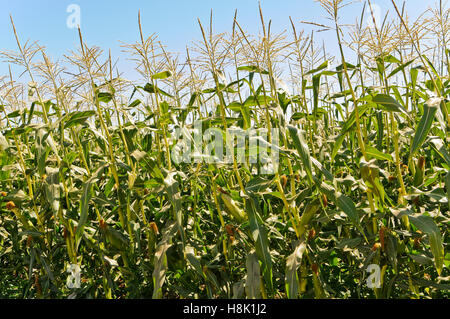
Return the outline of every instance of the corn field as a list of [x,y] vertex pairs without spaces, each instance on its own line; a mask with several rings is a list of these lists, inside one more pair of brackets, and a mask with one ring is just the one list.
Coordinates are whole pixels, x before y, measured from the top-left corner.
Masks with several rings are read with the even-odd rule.
[[[376,24],[371,2],[367,0],[353,25],[343,25],[339,18],[342,7],[353,5],[342,0],[319,0],[326,18],[319,21],[289,21],[284,32],[274,35],[268,15],[260,9],[259,35],[248,34],[240,24],[238,12],[226,33],[215,33],[213,14],[210,21],[198,20],[199,38],[181,54],[171,53],[155,35],[144,35],[140,13],[136,41],[122,46],[128,57],[134,61],[139,81],[126,80],[110,52],[87,44],[79,28],[79,47],[54,61],[38,42],[23,41],[11,18],[11,29],[17,41],[17,50],[0,52],[1,61],[11,67],[0,79],[0,298],[267,298],[271,299],[298,298],[446,298],[450,297],[449,247],[450,197],[450,49],[450,9],[443,0],[413,21],[399,2],[389,1],[390,13]],[[233,150],[229,162],[207,160],[208,140],[198,136],[198,130],[217,129]],[[249,160],[263,148],[249,137],[240,144],[226,134],[226,130],[265,132],[265,144],[271,146],[268,156],[277,153],[277,162],[262,163]],[[334,55],[310,33],[303,30],[306,25],[326,33],[337,49]],[[178,148],[192,147],[185,141],[196,140],[195,159],[176,161]],[[367,26],[362,22],[373,17],[374,25]]]

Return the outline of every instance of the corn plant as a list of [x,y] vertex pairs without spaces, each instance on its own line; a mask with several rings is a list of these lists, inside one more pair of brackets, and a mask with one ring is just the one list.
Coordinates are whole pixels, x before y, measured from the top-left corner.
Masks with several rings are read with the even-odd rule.
[[[450,10],[442,1],[412,22],[404,8],[391,0],[391,14],[376,22],[371,1],[366,1],[360,16],[352,26],[344,25],[339,19],[342,8],[352,4],[342,0],[318,0],[328,18],[326,23],[290,21],[287,31],[274,35],[270,22],[260,8],[260,34],[254,36],[243,29],[237,11],[229,33],[215,34],[213,16],[208,23],[198,20],[200,38],[181,54],[170,53],[155,35],[143,35],[140,13],[137,41],[122,47],[135,63],[137,82],[128,81],[118,69],[111,53],[86,43],[79,28],[79,47],[55,62],[38,43],[22,42],[11,19],[12,31],[17,41],[17,51],[1,51],[2,61],[24,72],[21,79],[10,70],[0,80],[0,297],[9,298],[448,298],[449,294],[450,150],[450,77],[449,50]],[[336,57],[302,29],[305,23],[321,29],[338,45]],[[235,140],[229,131],[262,134]],[[216,132],[214,148],[202,132]],[[228,160],[215,160],[226,145]],[[265,151],[266,161],[253,161]],[[372,27],[362,23],[373,18]]]

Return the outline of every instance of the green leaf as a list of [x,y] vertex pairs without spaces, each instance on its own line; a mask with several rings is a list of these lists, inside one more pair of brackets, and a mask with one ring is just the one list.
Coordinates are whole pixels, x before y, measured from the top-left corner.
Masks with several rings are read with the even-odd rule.
[[399,72],[403,70],[407,67],[416,60],[414,59],[411,60],[407,62],[402,64],[393,70],[387,77],[388,79]]
[[366,146],[366,154],[373,158],[375,158],[379,160],[386,160],[392,162],[393,162],[393,159],[391,155],[390,154],[386,154],[380,151],[374,147],[370,146]]
[[391,96],[384,94],[378,94],[374,97],[373,98],[373,102],[381,106],[382,109],[387,111],[394,112],[402,112],[406,114],[407,114],[406,110],[404,109],[402,105],[393,98]]
[[288,128],[289,131],[294,143],[294,145],[299,154],[305,170],[309,178],[310,183],[313,184],[312,165],[312,163],[310,154],[308,146],[305,140],[304,141],[303,133],[296,128],[296,127],[289,125]]
[[253,73],[269,74],[269,72],[268,71],[259,69],[257,66],[253,66],[249,65],[251,66],[241,66],[237,68],[237,70],[242,71],[247,71]]
[[424,233],[426,233],[429,239],[431,250],[435,260],[435,266],[439,276],[441,275],[443,267],[444,261],[444,248],[440,231],[432,217],[422,215],[416,216],[408,216],[411,223]]
[[[343,125],[340,133],[333,146],[331,157],[332,159],[333,160],[337,154],[344,140],[346,135],[353,127],[356,121],[356,114],[354,110],[347,119],[346,121]],[[358,107],[359,115],[361,118],[371,106],[371,105],[367,103]]]
[[76,234],[76,246],[78,247],[81,238],[84,230],[84,227],[88,219],[89,206],[89,202],[92,197],[92,185],[97,182],[99,178],[100,178],[104,171],[109,165],[105,163],[97,169],[93,175],[83,184],[82,193],[80,203],[80,217],[78,223]]
[[343,194],[337,193],[335,197],[336,197],[336,203],[339,208],[344,212],[353,224],[354,224],[364,237],[365,237],[364,231],[362,228],[361,223],[360,225],[359,215],[353,202],[350,198]]
[[446,146],[441,138],[435,136],[431,136],[428,140],[428,142],[430,142],[435,151],[443,158],[448,166],[450,166],[450,155],[447,149],[447,146]]
[[327,60],[325,61],[320,65],[318,67],[307,72],[305,75],[313,74],[318,72],[328,67],[329,63],[329,61]]
[[162,240],[158,243],[155,254],[155,263],[154,270],[152,275],[153,279],[153,292],[152,299],[162,299],[162,287],[164,283],[166,275],[167,265],[167,258],[166,253],[168,249],[172,246],[172,239],[175,235],[178,229],[177,223],[172,221],[173,222],[168,222],[162,232]]
[[311,157],[311,160],[314,165],[315,166],[320,170],[329,181],[333,181],[334,179],[334,178],[333,174],[326,169],[320,162],[313,157]]
[[386,245],[386,252],[388,260],[395,271],[397,271],[397,262],[398,264],[397,258],[398,250],[397,243],[397,239],[392,234],[388,233],[385,239]]
[[298,269],[301,264],[303,254],[306,249],[306,245],[303,241],[298,243],[294,250],[294,252],[287,258],[286,265],[285,284],[287,297],[290,299],[296,299],[298,296],[298,287],[299,289],[298,280]]
[[424,58],[431,69],[435,76],[435,82],[439,91],[442,91],[442,84],[440,78],[440,76],[436,69],[432,63],[426,55],[422,55],[423,59]]
[[247,184],[245,188],[246,192],[258,193],[266,191],[272,182],[273,181],[264,178],[260,176],[256,176],[250,180]]
[[318,109],[319,101],[320,82],[321,78],[321,74],[318,74],[314,75],[312,80],[313,82],[313,112],[314,120],[313,125],[316,125],[317,109]]
[[37,103],[33,102],[31,105],[28,117],[27,124],[30,124],[34,113],[35,108],[35,104]]
[[69,128],[79,124],[83,124],[88,118],[96,114],[96,112],[92,110],[90,111],[80,111],[72,112],[68,114],[69,119],[65,122],[64,126],[65,128]]
[[243,106],[248,107],[253,106],[257,106],[268,105],[272,100],[270,97],[262,95],[257,95],[259,96],[249,96],[245,101],[243,104]]
[[245,199],[246,203],[246,210],[248,215],[251,234],[251,236],[255,243],[255,248],[257,256],[261,263],[263,276],[265,280],[266,287],[269,292],[272,292],[273,286],[272,261],[269,246],[267,231],[258,213],[259,209],[258,201],[256,197],[251,195],[249,199]]
[[424,105],[424,113],[416,129],[416,132],[411,146],[410,153],[409,157],[411,158],[417,152],[424,142],[431,129],[432,124],[439,105],[441,101],[439,98],[434,98],[427,101]]
[[194,269],[201,278],[205,278],[205,274],[203,271],[203,269],[200,261],[195,254],[194,248],[190,246],[186,246],[185,249],[186,257],[189,262]]
[[141,101],[138,99],[135,100],[126,107],[130,109],[133,108],[139,105],[140,103],[141,105]]
[[445,181],[447,192],[447,198],[449,209],[450,211],[450,171],[448,171],[445,177]]
[[[247,105],[243,104],[239,103],[241,102],[234,101],[228,104],[227,107],[228,108],[235,112],[241,113],[242,116],[244,120],[244,129],[250,128],[251,124],[251,115],[249,106],[254,102],[247,99]],[[264,103],[262,99],[261,102],[263,102]]]
[[126,235],[125,236],[122,232],[115,229],[109,226],[106,230],[106,236],[110,243],[113,247],[122,251],[125,251],[129,246],[130,241],[129,240]]
[[44,127],[40,127],[40,128],[36,130],[36,135],[35,144],[36,150],[35,159],[37,166],[38,171],[41,176],[45,173],[45,169],[48,153],[49,155],[49,148],[46,142],[47,139],[49,135],[49,133],[45,131]]
[[246,258],[246,263],[247,275],[245,283],[245,288],[246,294],[248,299],[261,299],[260,292],[261,283],[260,274],[260,267],[258,259],[256,254],[253,250]]
[[99,92],[97,95],[98,101],[101,102],[107,103],[111,101],[113,97],[113,95],[111,93],[107,92]]
[[165,188],[165,190],[171,203],[173,208],[174,216],[177,222],[177,226],[181,236],[183,245],[185,241],[184,228],[182,227],[183,223],[183,217],[182,204],[182,200],[179,188],[179,183],[174,177],[181,172],[169,172],[163,181]]
[[21,111],[19,110],[15,110],[17,111],[14,111],[8,114],[7,117],[10,118],[14,118],[22,116],[21,115]]
[[308,226],[311,220],[321,207],[320,201],[316,199],[313,201],[309,202],[306,206],[302,215],[300,218],[300,221],[298,225],[298,229],[299,237],[302,237],[305,233],[306,229]]
[[[155,88],[154,84],[148,83],[143,87],[144,91],[145,91],[152,94],[158,93],[165,96],[173,98],[173,96],[159,88]],[[142,88],[141,86],[140,88]]]
[[169,71],[162,71],[164,72],[160,72],[155,74],[150,77],[153,79],[164,79],[168,78],[172,76],[172,73]]

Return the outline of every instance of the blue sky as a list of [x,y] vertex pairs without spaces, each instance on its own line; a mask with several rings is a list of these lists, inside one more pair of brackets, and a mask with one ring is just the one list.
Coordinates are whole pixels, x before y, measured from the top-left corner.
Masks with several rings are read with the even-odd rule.
[[[184,52],[186,46],[193,40],[199,40],[201,36],[197,22],[199,17],[204,24],[208,24],[211,8],[214,13],[214,27],[217,32],[230,31],[235,9],[238,9],[238,19],[242,27],[249,32],[257,34],[260,26],[257,0],[139,0],[120,1],[92,0],[0,0],[0,50],[17,50],[8,14],[13,16],[17,30],[22,42],[28,39],[36,41],[47,48],[47,53],[51,56],[57,58],[78,46],[78,35],[76,29],[70,29],[65,25],[69,14],[65,11],[70,4],[78,4],[81,9],[81,26],[84,39],[88,45],[96,45],[105,50],[111,49],[113,56],[120,59],[119,67],[127,68],[126,55],[122,53],[119,40],[128,43],[138,40],[138,32],[137,13],[140,8],[144,33],[148,36],[155,32],[171,52]],[[261,3],[265,17],[272,20],[273,31],[290,30],[289,15],[296,22],[297,28],[301,28],[300,20],[305,20],[326,23],[325,13],[314,0],[262,0]],[[434,4],[436,0],[407,0],[408,13],[413,16]],[[343,9],[343,22],[352,23],[360,14],[361,3]],[[389,9],[392,14],[394,10],[389,0],[372,0],[372,3],[380,6],[383,14]],[[330,42],[329,46],[332,50],[335,42],[334,33],[322,33],[321,37]],[[8,66],[1,61],[0,66],[0,75],[5,75]],[[311,29],[303,25],[307,30]]]

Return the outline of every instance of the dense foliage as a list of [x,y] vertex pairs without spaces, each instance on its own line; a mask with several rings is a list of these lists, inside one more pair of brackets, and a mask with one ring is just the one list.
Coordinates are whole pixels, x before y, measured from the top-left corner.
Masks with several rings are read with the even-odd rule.
[[[235,18],[230,34],[216,34],[199,24],[203,39],[187,50],[185,59],[166,51],[154,35],[147,38],[141,33],[138,42],[124,46],[136,62],[136,68],[142,79],[133,83],[124,79],[115,67],[113,59],[98,48],[85,45],[80,32],[80,49],[54,63],[36,43],[21,44],[17,33],[18,52],[2,52],[4,62],[22,68],[31,83],[23,84],[9,74],[0,83],[0,297],[7,298],[408,298],[449,298],[449,208],[450,180],[449,119],[450,68],[447,44],[450,27],[449,12],[442,3],[413,23],[393,2],[392,11],[398,14],[368,28],[361,23],[371,16],[369,2],[358,24],[349,28],[340,26],[338,16],[344,1],[324,1],[319,2],[329,15],[331,26],[319,25],[337,40],[338,54],[332,57],[292,22],[291,31],[275,35],[261,13],[261,36],[249,36]],[[180,162],[171,159],[178,141],[172,137],[177,128],[194,139],[194,121],[200,121],[202,128],[279,129],[279,166],[275,174],[260,174],[260,163],[238,162],[235,155],[231,163]],[[67,285],[71,264],[80,266],[81,287],[70,289]],[[368,285],[369,265],[380,266],[380,288]]]

